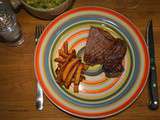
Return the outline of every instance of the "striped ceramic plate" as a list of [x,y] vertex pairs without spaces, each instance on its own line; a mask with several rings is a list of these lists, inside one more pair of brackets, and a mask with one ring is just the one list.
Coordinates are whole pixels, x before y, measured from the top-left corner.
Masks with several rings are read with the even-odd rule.
[[[88,118],[99,118],[111,116],[116,114],[125,109],[132,104],[142,91],[145,85],[148,74],[149,66],[149,60],[147,48],[143,38],[140,32],[132,22],[122,15],[114,11],[108,9],[97,7],[83,7],[71,10],[61,15],[51,22],[45,30],[42,35],[36,49],[35,54],[35,71],[37,78],[42,86],[45,93],[50,100],[57,106],[64,111],[71,114],[79,117]],[[94,66],[89,68],[85,73],[86,79],[80,84],[79,89],[79,93],[73,93],[73,85],[71,85],[69,90],[59,86],[55,80],[55,69],[58,65],[53,61],[58,55],[58,49],[61,48],[64,41],[69,41],[69,49],[75,48],[78,56],[81,56],[83,59],[84,48],[86,44],[88,34],[91,26],[95,26],[102,27],[110,32],[114,37],[118,37],[126,40],[128,44],[128,48],[123,63],[125,70],[121,76],[117,78],[106,78],[104,74],[101,69],[101,65]]]

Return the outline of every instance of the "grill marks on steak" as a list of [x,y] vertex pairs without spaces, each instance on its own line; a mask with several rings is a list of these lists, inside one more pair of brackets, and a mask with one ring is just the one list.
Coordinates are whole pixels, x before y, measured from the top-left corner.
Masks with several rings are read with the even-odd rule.
[[[114,44],[114,41],[110,40],[112,39],[112,36],[108,33],[103,33],[105,32],[101,30],[101,29],[93,27],[91,27],[91,30],[90,28],[88,39],[85,50],[84,60],[87,64],[92,65],[99,64],[103,64],[104,62],[104,56],[103,56],[106,51],[107,50],[111,48]],[[105,35],[109,37],[107,38],[111,38],[107,40],[106,39]]]
[[112,49],[111,51],[112,51],[110,55],[107,54],[107,52],[105,56],[104,54],[105,58],[105,61],[103,67],[104,70],[106,74],[106,76],[111,77],[115,77],[121,75],[121,74],[124,70],[123,66],[122,65],[122,61],[125,55],[127,48],[127,46],[125,42],[119,39],[114,40],[116,41],[116,43]]
[[125,55],[127,48],[127,46],[125,42],[118,38],[117,39],[113,37],[110,33],[99,28],[93,27],[91,27],[89,34],[88,39],[85,50],[84,57],[84,61],[88,64],[90,65],[101,64],[103,65],[104,72],[105,72],[107,77],[116,77],[120,75],[124,70],[123,66],[122,65],[122,61]]

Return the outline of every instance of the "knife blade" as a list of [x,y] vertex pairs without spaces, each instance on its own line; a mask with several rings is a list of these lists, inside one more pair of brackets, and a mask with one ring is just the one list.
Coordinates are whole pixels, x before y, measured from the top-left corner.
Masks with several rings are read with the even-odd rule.
[[146,43],[148,44],[148,48],[150,57],[150,71],[148,79],[149,85],[149,94],[150,98],[149,103],[149,107],[151,110],[155,110],[158,109],[159,105],[158,89],[157,82],[157,74],[156,70],[155,57],[154,43],[153,32],[153,27],[152,20],[149,20],[147,27],[147,34]]

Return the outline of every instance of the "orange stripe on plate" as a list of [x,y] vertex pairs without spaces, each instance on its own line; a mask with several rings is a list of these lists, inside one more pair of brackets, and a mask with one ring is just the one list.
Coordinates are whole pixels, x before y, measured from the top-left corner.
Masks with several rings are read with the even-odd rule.
[[80,31],[74,34],[67,39],[68,43],[72,41],[72,40],[76,38],[82,34],[88,34],[89,32],[89,30],[82,30],[84,31]]
[[105,81],[106,81],[106,79],[103,79],[94,81],[88,80],[83,80],[83,83],[93,85],[101,83]]
[[69,51],[76,48],[80,43],[83,43],[87,41],[87,38],[83,38],[81,39],[72,45],[70,49],[69,50]]
[[[141,92],[143,90],[145,83],[146,85],[147,78],[149,71],[149,62],[150,62],[149,58],[149,54],[145,44],[143,40],[142,36],[138,30],[130,21],[120,14],[111,10],[105,8],[91,7],[84,7],[86,8],[81,7],[83,8],[79,8],[72,10],[71,10],[67,12],[62,15],[61,15],[54,20],[45,31],[47,32],[58,22],[63,18],[67,17],[68,15],[73,14],[80,11],[85,11],[90,10],[95,11],[99,11],[103,12],[107,14],[110,14],[117,17],[118,18],[122,21],[123,21],[129,25],[136,33],[142,45],[144,52],[143,50],[145,57],[145,68],[143,73],[143,77],[141,83],[135,93],[121,105],[109,111],[95,112],[97,113],[93,112],[92,113],[83,111],[77,110],[74,108],[66,105],[62,103],[57,99],[59,98],[55,98],[51,91],[50,92],[46,85],[46,84],[42,79],[41,75],[38,71],[39,67],[38,68],[39,64],[38,59],[39,59],[39,55],[37,55],[40,50],[39,50],[41,47],[41,45],[39,44],[35,53],[36,54],[35,59],[35,70],[36,68],[35,72],[37,72],[37,77],[40,79],[38,79],[44,91],[50,100],[55,104],[65,111],[73,115],[79,116],[82,117],[92,118],[105,117],[112,115],[119,112],[129,106],[137,97]],[[41,38],[39,43],[40,43],[45,40]],[[45,36],[47,35],[43,35],[41,36]]]
[[111,88],[118,82],[119,78],[116,78],[112,83],[104,88],[95,90],[90,90],[82,89],[81,91],[86,93],[95,94],[103,92]]

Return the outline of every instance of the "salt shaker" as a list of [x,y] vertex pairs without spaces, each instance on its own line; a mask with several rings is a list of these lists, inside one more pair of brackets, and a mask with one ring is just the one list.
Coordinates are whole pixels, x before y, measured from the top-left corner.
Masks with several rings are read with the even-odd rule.
[[22,44],[24,40],[22,37],[22,32],[21,32],[19,24],[17,22],[15,13],[14,13],[9,4],[1,0],[0,1],[0,35],[3,39],[3,42],[9,43],[10,45],[17,46]]

